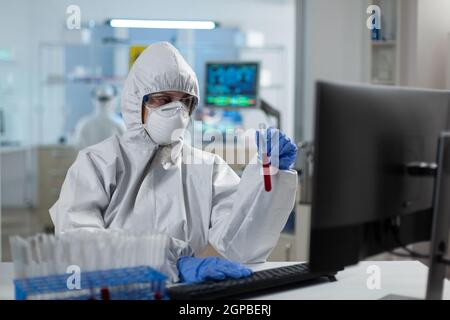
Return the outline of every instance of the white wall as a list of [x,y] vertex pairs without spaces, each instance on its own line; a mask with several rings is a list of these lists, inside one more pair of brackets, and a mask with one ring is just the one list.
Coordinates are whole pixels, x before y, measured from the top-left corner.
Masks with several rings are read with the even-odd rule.
[[417,79],[415,85],[422,87],[441,89],[446,88],[446,76],[447,50],[447,38],[450,31],[450,1],[446,0],[418,0],[418,20],[417,49]]
[[416,65],[417,57],[417,19],[418,5],[417,0],[401,0],[401,9],[399,13],[400,23],[399,25],[401,37],[399,39],[399,67],[399,84],[402,86],[414,85],[416,81],[417,71],[417,63]]
[[311,140],[313,136],[314,118],[314,84],[317,79],[357,82],[362,82],[365,76],[364,71],[365,52],[363,42],[368,35],[366,27],[366,6],[365,1],[357,0],[341,0],[337,1],[321,0],[305,0],[305,6],[306,26],[304,42],[304,96],[303,100],[304,108],[304,139]]
[[119,0],[98,1],[86,0],[43,0],[39,1],[27,0],[18,0],[4,3],[0,12],[0,35],[1,43],[16,48],[21,54],[17,60],[17,64],[29,77],[19,87],[26,89],[22,97],[32,104],[24,103],[24,107],[30,107],[24,114],[29,114],[31,124],[27,125],[17,122],[21,130],[21,137],[25,136],[31,125],[36,125],[35,120],[40,113],[37,107],[38,89],[37,76],[39,68],[38,59],[39,52],[38,47],[41,42],[63,42],[64,28],[67,16],[66,11],[67,6],[75,4],[81,8],[81,14],[82,22],[93,20],[101,24],[107,19],[114,17],[129,18],[186,19],[209,19],[217,21],[224,26],[239,26],[243,31],[252,30],[263,32],[268,45],[283,45],[286,49],[286,104],[275,106],[283,112],[283,127],[290,136],[293,132],[293,121],[294,97],[293,93],[294,71],[295,0],[229,0],[225,1],[195,0],[186,1],[180,0],[151,1],[147,0],[134,0],[126,2]]
[[403,36],[401,46],[401,85],[427,88],[446,89],[446,73],[448,61],[448,35],[450,32],[450,1],[446,0],[403,0],[402,7],[402,32]]
[[[367,45],[368,37],[365,23],[367,18],[366,6],[373,1],[349,0],[330,1],[324,0],[305,0],[306,22],[304,45],[305,49],[304,58],[304,75],[305,91],[303,99],[304,107],[304,139],[311,139],[313,135],[314,107],[314,83],[316,79],[324,79],[357,82],[364,82],[368,81],[366,68],[368,64]],[[400,52],[399,61],[400,67],[399,84],[403,86],[421,87],[443,89],[447,88],[447,69],[450,74],[450,56],[448,39],[450,31],[450,0],[401,0],[400,22],[401,34],[399,40]]]
[[[31,12],[27,6],[28,1],[20,0],[1,4],[0,15],[0,47],[8,50],[12,50],[13,54],[13,62],[0,62],[0,99],[1,103],[0,107],[9,111],[6,115],[5,124],[6,128],[9,132],[9,136],[3,137],[3,139],[17,139],[21,140],[26,138],[27,133],[24,129],[28,127],[30,119],[28,110],[31,102],[31,82],[29,77],[32,60],[29,52],[30,26],[32,19]],[[22,123],[23,128],[18,128],[17,123]]]

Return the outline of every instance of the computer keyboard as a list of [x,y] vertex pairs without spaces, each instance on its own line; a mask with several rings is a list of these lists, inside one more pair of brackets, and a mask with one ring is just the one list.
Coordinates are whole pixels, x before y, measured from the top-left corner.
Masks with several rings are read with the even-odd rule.
[[210,281],[193,284],[176,285],[168,288],[168,293],[171,299],[180,300],[207,299],[219,299],[234,298],[245,295],[258,293],[263,290],[272,289],[283,286],[295,284],[301,284],[311,280],[315,280],[324,277],[331,281],[336,281],[335,277],[336,272],[324,273],[318,273],[310,272],[308,264],[296,264],[294,265],[281,267],[254,272],[250,277],[238,279],[230,279],[219,281]]

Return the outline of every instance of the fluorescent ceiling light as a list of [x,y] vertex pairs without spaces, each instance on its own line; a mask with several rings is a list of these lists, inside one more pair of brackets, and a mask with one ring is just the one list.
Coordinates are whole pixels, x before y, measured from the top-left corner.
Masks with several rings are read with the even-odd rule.
[[216,23],[212,21],[188,21],[166,20],[143,20],[121,19],[110,19],[109,23],[111,27],[132,28],[144,28],[167,29],[213,29],[216,27]]

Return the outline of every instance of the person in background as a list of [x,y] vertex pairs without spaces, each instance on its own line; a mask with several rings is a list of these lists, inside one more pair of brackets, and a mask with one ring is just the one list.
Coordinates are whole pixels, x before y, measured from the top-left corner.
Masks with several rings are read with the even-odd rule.
[[104,84],[95,88],[92,93],[94,108],[94,112],[83,118],[76,125],[74,136],[74,144],[79,150],[89,146],[96,144],[116,134],[121,135],[126,129],[123,120],[115,114],[114,109],[116,98],[116,88],[111,85]]
[[[122,136],[115,135],[100,143],[80,151],[76,160],[68,172],[58,200],[50,210],[56,233],[79,229],[123,229],[136,232],[151,231],[165,234],[188,243],[193,252],[193,256],[180,256],[176,263],[181,281],[194,282],[210,279],[238,278],[250,275],[251,271],[238,263],[265,262],[275,245],[294,205],[297,183],[297,172],[291,169],[296,158],[297,146],[283,133],[275,129],[268,131],[279,148],[278,172],[272,176],[272,192],[266,192],[262,183],[261,164],[254,161],[248,165],[240,178],[220,156],[192,147],[183,141],[183,133],[199,100],[198,80],[194,72],[175,47],[166,42],[151,44],[139,57],[130,70],[122,95],[122,109],[127,130]],[[197,258],[206,248],[209,242],[225,259],[215,257]]]

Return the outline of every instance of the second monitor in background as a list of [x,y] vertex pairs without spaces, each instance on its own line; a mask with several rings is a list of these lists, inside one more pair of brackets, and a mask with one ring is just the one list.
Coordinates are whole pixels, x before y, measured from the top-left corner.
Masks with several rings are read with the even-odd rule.
[[275,119],[277,128],[281,129],[281,112],[261,98],[259,92],[260,65],[259,62],[242,62],[236,61],[234,62],[208,62],[206,65],[205,106],[210,108],[229,109],[247,109],[258,108],[267,115]]
[[206,67],[205,105],[205,107],[236,108],[251,108],[259,106],[259,62],[207,62]]

